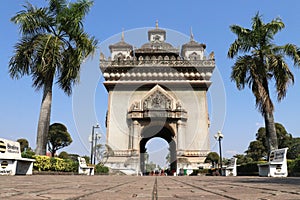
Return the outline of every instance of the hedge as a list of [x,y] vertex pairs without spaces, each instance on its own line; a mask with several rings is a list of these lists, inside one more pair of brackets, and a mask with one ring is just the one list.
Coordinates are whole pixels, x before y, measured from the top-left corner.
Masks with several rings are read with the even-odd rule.
[[78,170],[78,162],[75,162],[69,159],[62,159],[57,157],[39,156],[34,156],[34,157],[36,160],[36,162],[34,162],[34,170],[41,171],[51,171],[70,172],[77,172]]

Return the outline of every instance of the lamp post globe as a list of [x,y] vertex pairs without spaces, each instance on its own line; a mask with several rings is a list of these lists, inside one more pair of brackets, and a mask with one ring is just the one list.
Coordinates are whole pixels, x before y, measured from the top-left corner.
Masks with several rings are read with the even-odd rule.
[[222,176],[222,152],[221,145],[221,141],[224,137],[224,135],[220,132],[222,131],[218,131],[218,132],[215,136],[214,134],[215,139],[219,142],[219,147],[220,161],[220,173]]

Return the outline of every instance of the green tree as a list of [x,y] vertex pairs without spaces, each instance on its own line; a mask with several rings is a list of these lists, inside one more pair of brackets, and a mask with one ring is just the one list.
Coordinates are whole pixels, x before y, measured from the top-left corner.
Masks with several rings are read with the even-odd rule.
[[[70,153],[72,154],[68,153],[68,158],[73,161],[76,162],[78,162],[78,159],[79,155],[78,154],[74,154]],[[89,158],[88,156],[88,160],[89,162]],[[88,161],[87,163],[89,163]]]
[[214,168],[215,164],[219,163],[219,158],[220,160],[219,154],[215,152],[210,152],[207,156],[204,162],[207,163],[211,163]]
[[[256,140],[251,142],[246,152],[247,156],[251,158],[255,161],[257,161],[268,157],[268,149],[266,135],[266,130],[264,127],[260,127],[257,132],[256,135]],[[293,142],[293,140],[292,135],[288,133],[283,125],[279,123],[275,123],[275,127],[276,133],[278,140],[278,148],[283,148],[287,147],[290,149],[287,151],[290,151],[291,146]],[[290,158],[288,153],[288,158]]]
[[69,159],[69,154],[67,152],[64,151],[60,152],[61,153],[57,156],[60,158],[65,159]]
[[255,161],[257,161],[262,160],[262,159],[267,157],[268,156],[267,151],[267,147],[263,145],[263,143],[261,141],[257,140],[255,141],[250,142],[248,149],[246,152],[247,156],[251,158]]
[[27,139],[21,138],[16,141],[20,143],[20,147],[21,151],[22,152],[27,149],[29,148],[29,143]]
[[95,39],[84,32],[83,20],[92,6],[93,2],[88,0],[79,0],[73,4],[66,0],[48,0],[48,7],[42,7],[38,8],[29,3],[25,4],[23,9],[10,19],[11,21],[18,25],[21,33],[21,38],[15,46],[15,52],[9,62],[9,73],[12,78],[18,79],[25,75],[32,76],[33,87],[39,90],[43,90],[43,94],[37,130],[36,151],[37,155],[46,155],[47,136],[50,123],[50,118],[52,99],[52,90],[55,79],[58,85],[67,95],[71,94],[73,85],[78,82],[79,78],[80,66],[84,59],[94,52],[97,42]]
[[255,97],[256,101],[256,106],[264,118],[266,130],[266,134],[268,151],[278,148],[277,138],[275,128],[273,112],[274,112],[274,108],[269,89],[269,85],[270,81],[274,81],[276,89],[277,99],[280,102],[286,95],[289,84],[294,82],[294,77],[288,65],[285,61],[285,55],[293,59],[295,65],[299,63],[299,57],[297,53],[298,49],[294,44],[287,44],[278,46],[273,43],[274,35],[285,27],[285,26],[281,19],[277,18],[268,23],[264,23],[258,12],[252,19],[252,30],[236,25],[230,26],[231,31],[238,37],[230,46],[228,53],[229,58],[237,58],[232,68],[231,79],[235,82],[237,87],[239,90],[244,89],[245,85],[248,85]]
[[287,157],[290,159],[295,159],[299,158],[300,160],[300,138],[292,138],[287,154]]
[[156,164],[151,161],[145,164],[146,172],[150,172],[155,170],[156,166]]
[[60,149],[70,145],[72,143],[72,139],[70,135],[67,130],[66,126],[60,123],[55,123],[51,125],[50,125],[49,129],[48,138],[48,149],[51,153],[53,158],[55,155],[56,151]]
[[237,165],[239,165],[249,163],[253,161],[251,158],[246,155],[242,154],[237,154],[232,157],[238,158],[237,159]]

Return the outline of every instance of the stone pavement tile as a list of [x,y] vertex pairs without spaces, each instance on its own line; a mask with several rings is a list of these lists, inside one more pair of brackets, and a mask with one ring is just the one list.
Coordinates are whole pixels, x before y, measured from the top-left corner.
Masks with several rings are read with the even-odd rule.
[[[216,199],[278,199],[300,199],[300,192],[298,193],[300,189],[299,184],[300,180],[299,178],[293,179],[294,178],[279,179],[265,178],[255,177],[254,179],[250,177],[176,177],[172,177],[171,180],[176,181],[183,184],[185,186],[179,186],[183,189],[188,189],[189,185],[191,190],[197,192],[197,189],[202,190],[207,192],[207,194],[203,193],[199,193],[200,196],[210,195]],[[183,195],[187,198],[191,198],[189,193],[184,193],[180,192],[176,195]],[[171,181],[168,182],[172,185]]]
[[158,195],[159,199],[169,199],[173,198],[184,199],[228,199],[221,196],[202,189],[201,187],[197,187],[196,185],[187,185],[186,182],[182,181],[180,177],[171,177],[173,178],[167,177],[169,178],[162,178],[158,179]]
[[[151,195],[154,182],[154,181],[153,177],[137,177],[127,176],[123,177],[124,176],[120,177],[118,182],[110,183],[109,188],[107,184],[105,187],[99,185],[99,187],[93,187],[93,191],[89,193],[79,197],[77,198],[82,199],[110,199],[108,200],[114,199],[118,199],[122,200],[123,199],[125,200],[137,198],[142,199],[151,199]],[[107,176],[107,180],[111,178]],[[105,177],[104,180],[106,179]]]
[[60,189],[49,189],[48,191],[37,194],[38,197],[41,197],[45,199],[70,199],[77,198],[77,197],[85,194],[89,191],[83,190],[79,190],[75,188],[62,188]]

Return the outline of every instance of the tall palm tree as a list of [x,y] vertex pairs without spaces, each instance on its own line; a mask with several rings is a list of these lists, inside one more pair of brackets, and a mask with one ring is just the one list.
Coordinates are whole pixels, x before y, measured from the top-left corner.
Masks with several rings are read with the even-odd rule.
[[44,7],[38,8],[29,3],[25,4],[24,9],[11,18],[11,21],[18,25],[21,33],[21,37],[19,41],[15,46],[15,52],[9,63],[9,73],[12,78],[18,79],[25,75],[31,76],[33,81],[33,87],[38,90],[43,89],[43,95],[40,112],[37,131],[36,154],[41,155],[46,155],[47,136],[50,122],[50,118],[52,98],[52,89],[54,81],[69,96],[72,91],[72,86],[78,81],[81,63],[87,57],[94,52],[98,41],[84,32],[83,21],[94,2],[87,0],[79,0],[74,3],[70,3],[66,0],[48,0],[48,7]]
[[277,18],[266,24],[262,21],[262,17],[257,13],[252,19],[252,30],[236,25],[230,26],[231,31],[238,37],[230,46],[228,53],[228,58],[233,58],[237,57],[232,69],[231,77],[232,81],[235,81],[236,85],[239,90],[244,89],[245,85],[247,85],[251,88],[256,100],[256,106],[264,118],[265,122],[268,150],[278,149],[278,145],[273,114],[274,110],[274,106],[271,99],[269,88],[270,81],[274,81],[276,89],[277,100],[280,101],[286,96],[287,90],[290,83],[294,83],[294,77],[285,60],[285,56],[291,57],[295,65],[299,65],[299,57],[297,53],[298,49],[294,44],[286,44],[282,46],[277,46],[273,43],[274,35],[279,31],[285,27],[285,26],[281,19]]

